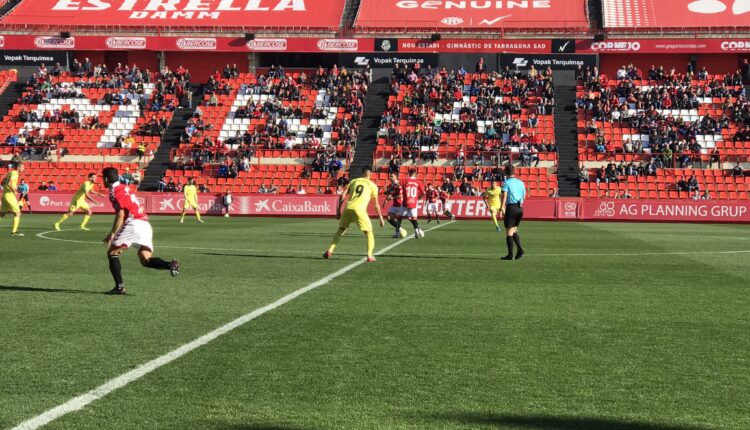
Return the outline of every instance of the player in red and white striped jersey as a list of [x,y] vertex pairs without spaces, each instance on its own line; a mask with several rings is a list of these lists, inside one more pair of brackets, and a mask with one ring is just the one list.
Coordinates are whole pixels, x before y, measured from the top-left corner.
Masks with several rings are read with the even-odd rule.
[[119,256],[128,248],[132,246],[139,246],[138,255],[141,263],[144,267],[162,270],[169,270],[173,277],[178,275],[180,269],[179,262],[174,259],[170,262],[157,257],[153,257],[153,232],[147,216],[137,197],[127,185],[120,182],[117,169],[110,167],[103,170],[104,185],[109,189],[109,198],[115,212],[115,220],[111,231],[103,241],[108,247],[109,268],[115,282],[115,286],[108,294],[126,294],[122,277]]
[[423,186],[416,178],[417,174],[417,170],[414,168],[409,168],[409,178],[402,182],[402,197],[404,204],[404,210],[401,219],[408,218],[415,230],[415,238],[418,239],[424,237],[424,233],[419,226],[418,221],[418,202],[424,197],[425,193]]

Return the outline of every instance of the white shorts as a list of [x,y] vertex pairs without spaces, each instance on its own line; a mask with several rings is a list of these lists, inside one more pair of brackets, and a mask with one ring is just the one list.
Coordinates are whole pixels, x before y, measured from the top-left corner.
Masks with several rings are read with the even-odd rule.
[[437,203],[428,203],[427,209],[429,213],[438,212],[438,207]]
[[401,207],[391,207],[388,212],[387,215],[402,216],[403,212],[403,208]]
[[415,220],[418,216],[418,209],[416,208],[403,208],[403,210],[402,217],[407,218],[415,218]]
[[154,251],[153,242],[153,233],[152,228],[149,222],[144,220],[139,220],[131,219],[127,221],[116,234],[112,242],[112,246],[125,249],[134,246],[146,248],[153,252]]
[[451,211],[452,207],[452,203],[450,202],[444,202],[443,205],[443,211]]

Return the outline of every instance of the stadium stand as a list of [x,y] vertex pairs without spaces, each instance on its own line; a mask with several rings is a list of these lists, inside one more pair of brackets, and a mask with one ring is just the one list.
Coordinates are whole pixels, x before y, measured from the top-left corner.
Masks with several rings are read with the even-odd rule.
[[[26,161],[23,177],[29,185],[32,190],[37,190],[54,185],[56,191],[77,191],[88,173],[98,173],[106,167],[117,167],[126,178],[131,178],[136,185],[141,174],[140,166],[136,163],[98,162],[60,162]],[[0,175],[5,175],[9,170],[9,166],[0,167]]]
[[582,73],[577,90],[579,158],[581,162],[581,197],[593,197],[629,195],[644,198],[698,198],[707,191],[705,198],[748,199],[748,179],[729,170],[750,159],[750,108],[740,74],[712,75],[704,68],[694,73],[679,74],[673,68],[653,67],[645,73],[632,66],[623,66],[613,79],[605,75],[597,76],[591,71]]
[[447,177],[458,184],[465,177],[480,189],[485,188],[492,179],[502,179],[501,164],[509,162],[527,167],[520,170],[519,174],[531,183],[530,196],[537,197],[552,195],[557,188],[556,163],[557,158],[554,131],[554,88],[551,71],[523,73],[512,72],[507,68],[499,73],[467,73],[463,70],[454,71],[396,67],[393,72],[390,97],[381,122],[376,159],[382,170],[377,176],[380,185],[385,185],[388,171],[397,171],[400,165],[420,165],[419,176],[430,182]]
[[197,107],[182,136],[180,149],[174,153],[172,169],[167,172],[167,177],[198,176],[197,182],[212,188],[218,185],[236,192],[254,192],[264,184],[287,188],[291,185],[297,190],[301,188],[310,193],[330,191],[353,157],[369,82],[369,71],[351,71],[334,65],[329,69],[321,68],[309,71],[285,72],[283,67],[273,68],[266,74],[248,74],[229,71],[221,76],[212,76],[206,86],[202,105]]
[[0,126],[0,132],[3,137],[3,153],[23,152],[25,159],[38,154],[45,158],[72,155],[99,156],[116,156],[135,155],[139,152],[153,151],[161,142],[162,133],[167,128],[173,112],[179,102],[182,85],[177,76],[167,71],[156,76],[147,76],[136,68],[120,67],[111,73],[98,66],[90,72],[62,72],[57,67],[49,72],[42,65],[38,73],[28,79],[27,88],[16,105],[12,107]]

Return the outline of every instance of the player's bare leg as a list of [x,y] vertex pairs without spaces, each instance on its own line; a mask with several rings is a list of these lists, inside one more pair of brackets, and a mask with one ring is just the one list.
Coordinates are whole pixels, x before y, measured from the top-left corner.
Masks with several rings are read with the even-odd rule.
[[18,237],[22,237],[25,235],[22,233],[18,232],[18,230],[20,223],[21,216],[21,212],[17,212],[13,212],[13,217],[14,215],[12,227],[11,236]]
[[75,211],[68,211],[68,212],[62,215],[61,217],[54,225],[55,230],[59,231],[61,230],[60,225],[75,214]]
[[370,231],[363,231],[363,232],[367,239],[367,262],[375,262],[376,260],[373,255],[374,247],[375,246],[374,233]]
[[186,215],[186,211],[184,208],[181,214],[180,221],[178,222],[183,223],[184,223],[184,219]]
[[323,258],[328,259],[333,253],[337,245],[348,229],[341,227],[339,227],[333,238],[328,250],[323,254]]
[[204,223],[205,222],[201,219],[201,215],[199,210],[197,209],[195,209],[194,212],[198,222],[200,223]]
[[92,213],[90,209],[86,209],[84,212],[84,216],[81,224],[80,227],[81,230],[89,231],[90,230],[87,226],[88,222],[89,222],[92,215]]

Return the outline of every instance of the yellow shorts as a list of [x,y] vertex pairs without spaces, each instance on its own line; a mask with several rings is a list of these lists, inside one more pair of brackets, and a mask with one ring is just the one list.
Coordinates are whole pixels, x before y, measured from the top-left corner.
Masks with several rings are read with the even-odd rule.
[[184,203],[183,208],[185,210],[191,209],[196,210],[198,209],[198,204],[195,202],[187,201],[187,199]]
[[2,201],[0,207],[0,212],[11,213],[20,213],[20,208],[19,203],[15,195],[6,193],[2,197]]
[[86,201],[83,201],[79,202],[72,202],[69,208],[69,212],[75,212],[79,210],[81,210],[86,211],[91,209]]
[[352,223],[356,222],[358,226],[361,231],[372,231],[372,224],[369,216],[366,212],[353,210],[351,209],[346,209],[343,213],[340,220],[340,228],[347,229]]
[[490,205],[489,208],[490,213],[497,213],[500,211],[501,207],[500,205]]

